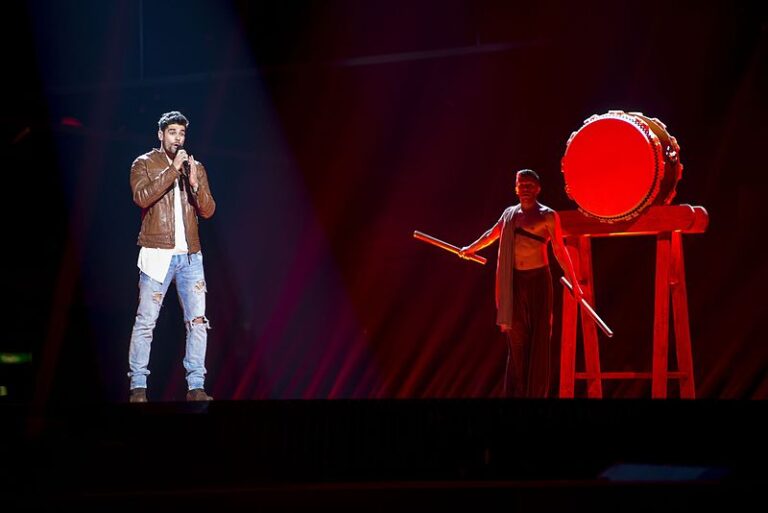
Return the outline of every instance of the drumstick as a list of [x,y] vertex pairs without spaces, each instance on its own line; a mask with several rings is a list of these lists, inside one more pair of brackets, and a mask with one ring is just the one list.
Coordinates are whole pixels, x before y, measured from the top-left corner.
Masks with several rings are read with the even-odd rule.
[[[612,337],[614,333],[597,314],[590,304],[588,303],[586,299],[582,297],[580,302],[590,316],[600,328],[608,337]],[[560,280],[567,289],[573,294],[573,288],[571,284],[565,277],[561,277]]]
[[[418,239],[458,255],[461,250],[456,246],[447,243],[441,240],[419,231],[415,230],[413,234],[414,238]],[[464,258],[481,264],[485,264],[487,260],[486,258],[473,254],[468,254]]]

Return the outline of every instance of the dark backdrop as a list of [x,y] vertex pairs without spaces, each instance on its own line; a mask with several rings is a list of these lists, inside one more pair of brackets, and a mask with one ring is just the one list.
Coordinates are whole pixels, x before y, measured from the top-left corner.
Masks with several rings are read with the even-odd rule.
[[[208,389],[218,399],[498,397],[505,355],[504,340],[494,324],[495,245],[484,268],[412,239],[414,228],[464,246],[493,224],[513,198],[514,170],[536,168],[543,180],[542,202],[561,211],[576,208],[566,195],[559,165],[569,135],[589,116],[617,109],[659,117],[679,142],[684,170],[675,202],[705,206],[711,218],[707,233],[684,237],[697,396],[703,398],[768,399],[766,325],[768,266],[763,254],[766,127],[766,17],[756,2],[677,2],[661,6],[640,2],[373,1],[85,1],[28,3],[6,6],[8,30],[3,31],[4,69],[2,127],[5,322],[0,346],[7,397],[34,398],[39,402],[79,399],[121,402],[127,395],[127,349],[136,303],[139,209],[132,203],[127,175],[133,158],[157,145],[156,122],[162,112],[179,109],[191,119],[186,147],[206,165],[219,210],[201,226],[209,293]],[[617,335],[600,341],[604,370],[650,370],[652,336],[654,239],[638,237],[594,241],[596,306]],[[183,325],[172,288],[155,332],[150,397],[171,400],[183,397]],[[607,382],[606,397],[646,397],[651,393],[647,381]]]

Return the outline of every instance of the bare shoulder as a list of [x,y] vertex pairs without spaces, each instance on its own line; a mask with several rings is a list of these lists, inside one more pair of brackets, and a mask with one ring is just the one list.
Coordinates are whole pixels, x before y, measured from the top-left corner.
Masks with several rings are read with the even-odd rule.
[[540,205],[539,210],[544,220],[544,222],[550,232],[554,233],[559,222],[559,216],[555,210],[545,205]]
[[541,204],[539,204],[539,211],[541,215],[548,219],[553,219],[557,216],[557,212],[553,209],[545,205]]

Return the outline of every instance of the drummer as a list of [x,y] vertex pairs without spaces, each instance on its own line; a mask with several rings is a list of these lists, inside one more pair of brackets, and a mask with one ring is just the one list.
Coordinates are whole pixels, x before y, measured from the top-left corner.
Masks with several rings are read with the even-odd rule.
[[508,349],[504,383],[504,396],[509,397],[547,398],[550,394],[552,348],[551,337],[552,327],[553,289],[547,248],[550,241],[557,261],[574,288],[575,297],[578,302],[583,293],[576,276],[572,261],[564,244],[559,216],[554,210],[538,202],[538,196],[541,190],[539,174],[529,168],[516,172],[515,191],[520,202],[505,209],[498,221],[476,241],[460,249],[459,256],[465,259],[500,239],[496,275],[497,324],[506,336]]

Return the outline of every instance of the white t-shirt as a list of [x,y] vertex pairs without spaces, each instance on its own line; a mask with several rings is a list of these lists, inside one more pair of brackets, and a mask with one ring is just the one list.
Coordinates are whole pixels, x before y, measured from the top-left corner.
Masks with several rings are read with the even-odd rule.
[[141,247],[138,258],[137,265],[139,269],[153,279],[162,283],[166,277],[173,254],[184,254],[188,253],[188,247],[185,234],[181,201],[181,192],[178,178],[174,184],[174,212],[175,234],[175,247],[171,249]]

